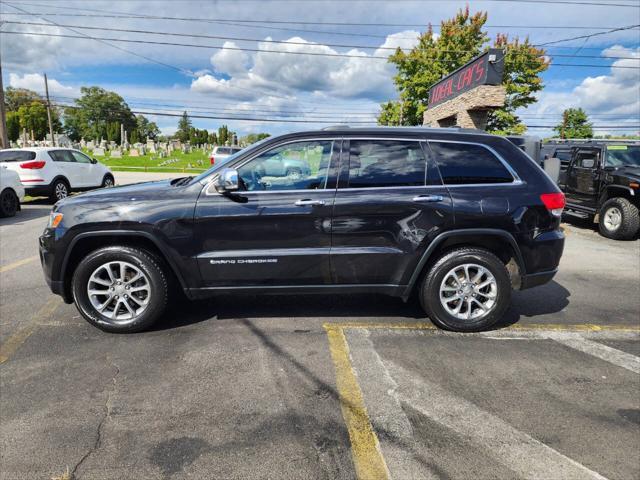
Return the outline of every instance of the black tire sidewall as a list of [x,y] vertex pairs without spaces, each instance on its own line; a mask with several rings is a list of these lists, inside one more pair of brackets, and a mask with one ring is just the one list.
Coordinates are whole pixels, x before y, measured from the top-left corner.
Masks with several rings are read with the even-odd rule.
[[115,180],[113,176],[109,174],[108,174],[104,176],[102,184],[102,187],[105,188],[108,186],[106,185],[107,179],[110,179],[111,181],[111,185],[112,187],[115,186]]
[[[638,208],[625,198],[612,198],[604,203],[601,208],[599,222],[599,230],[602,235],[610,239],[621,240],[631,239],[638,233]],[[604,220],[607,211],[612,207],[617,208],[621,214],[621,225],[615,230],[609,230],[606,226]]]
[[[5,217],[10,217],[15,216],[18,209],[19,200],[18,200],[17,196],[13,190],[7,188],[0,193],[0,216]],[[5,204],[5,198],[11,198],[13,202],[12,206],[9,210],[5,210],[4,202]]]
[[[447,330],[462,332],[469,332],[480,331],[488,329],[500,321],[510,304],[511,296],[511,283],[509,275],[503,263],[491,253],[478,249],[465,249],[461,251],[454,251],[444,255],[432,268],[425,278],[421,290],[420,300],[430,319],[438,326]],[[471,321],[457,319],[448,313],[441,304],[439,296],[440,285],[445,275],[456,266],[471,262],[480,265],[490,271],[496,280],[497,290],[496,304],[488,315],[477,320]]]
[[[107,247],[91,253],[79,264],[74,273],[72,281],[72,291],[75,304],[82,316],[91,324],[105,331],[116,333],[132,333],[146,329],[156,322],[166,308],[168,291],[167,279],[158,263],[146,252],[126,247]],[[127,261],[144,272],[149,280],[151,288],[151,300],[146,310],[132,322],[125,325],[116,325],[109,323],[109,319],[95,310],[90,301],[87,294],[87,284],[90,276],[99,266],[111,261]]]
[[70,193],[70,187],[68,182],[63,179],[56,179],[52,185],[51,190],[51,199],[56,202],[63,199],[59,199],[56,195],[56,187],[58,184],[62,184],[66,187],[67,193],[66,197],[63,198],[65,198],[69,197]]

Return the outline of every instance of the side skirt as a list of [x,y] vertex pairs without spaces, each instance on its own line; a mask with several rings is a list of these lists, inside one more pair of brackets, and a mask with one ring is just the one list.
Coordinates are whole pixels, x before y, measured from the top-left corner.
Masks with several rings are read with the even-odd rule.
[[369,284],[358,284],[356,285],[344,284],[338,285],[308,285],[304,286],[296,285],[272,286],[261,285],[251,286],[190,288],[186,292],[189,297],[194,299],[205,298],[222,294],[277,295],[318,294],[337,294],[370,293],[383,294],[392,296],[401,297],[406,289],[407,285]]

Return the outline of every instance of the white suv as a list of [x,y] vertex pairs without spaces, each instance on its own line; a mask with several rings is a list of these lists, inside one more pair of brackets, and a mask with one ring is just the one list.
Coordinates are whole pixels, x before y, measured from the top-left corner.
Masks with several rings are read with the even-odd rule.
[[0,164],[18,173],[27,195],[36,196],[49,196],[53,201],[57,201],[68,196],[73,191],[79,191],[103,187],[112,187],[114,183],[114,176],[108,168],[78,150],[64,148],[38,147],[36,148],[10,149],[0,150]]
[[242,150],[242,147],[232,146],[215,146],[210,156],[210,165],[218,165],[225,162],[229,157]]

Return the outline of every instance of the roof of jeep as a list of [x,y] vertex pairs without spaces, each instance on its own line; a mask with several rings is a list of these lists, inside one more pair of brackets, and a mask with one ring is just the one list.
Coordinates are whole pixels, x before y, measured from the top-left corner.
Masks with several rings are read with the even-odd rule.
[[418,127],[390,127],[386,126],[364,127],[350,127],[346,125],[336,125],[317,130],[298,131],[270,138],[275,138],[317,135],[321,137],[338,135],[342,136],[363,135],[385,135],[383,136],[394,135],[421,136],[427,134],[436,136],[445,135],[460,135],[496,137],[482,130],[475,129],[451,128],[439,128],[416,126]]

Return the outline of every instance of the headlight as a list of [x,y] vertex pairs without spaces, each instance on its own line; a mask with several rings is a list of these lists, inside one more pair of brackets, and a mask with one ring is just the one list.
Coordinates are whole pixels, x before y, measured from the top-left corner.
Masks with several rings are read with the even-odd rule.
[[58,212],[52,212],[50,215],[49,219],[48,228],[55,228],[59,225],[63,218],[63,214]]

